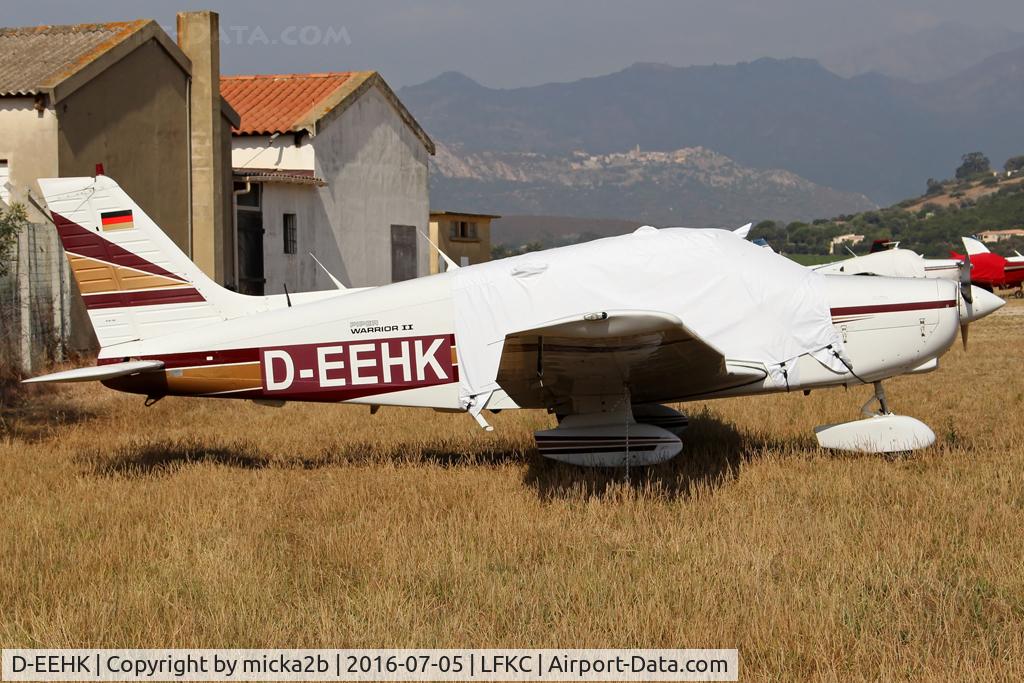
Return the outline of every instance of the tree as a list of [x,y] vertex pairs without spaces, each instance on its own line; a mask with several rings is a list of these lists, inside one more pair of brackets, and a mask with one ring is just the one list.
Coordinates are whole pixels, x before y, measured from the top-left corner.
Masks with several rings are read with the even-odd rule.
[[8,271],[11,257],[17,241],[18,234],[28,227],[29,223],[25,209],[23,205],[15,203],[6,208],[0,205],[0,276],[6,275]]
[[1008,172],[1024,171],[1024,155],[1020,155],[1012,157],[1005,162],[1004,166],[1004,170]]
[[941,193],[943,190],[943,183],[940,181],[933,178],[928,178],[927,182],[927,186],[926,195],[933,195]]
[[971,152],[962,156],[962,164],[956,169],[955,178],[962,180],[968,180],[983,174],[990,173],[991,167],[989,159],[981,152]]

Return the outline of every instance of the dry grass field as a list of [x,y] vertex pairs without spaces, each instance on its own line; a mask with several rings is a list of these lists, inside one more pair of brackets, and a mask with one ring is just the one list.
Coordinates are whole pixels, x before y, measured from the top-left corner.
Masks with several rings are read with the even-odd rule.
[[815,679],[1024,680],[1024,306],[1014,301],[996,315],[973,326],[970,355],[956,345],[935,374],[897,379],[887,385],[895,409],[927,420],[939,437],[933,449],[894,458],[832,454],[815,448],[813,425],[853,418],[869,388],[687,405],[693,419],[682,456],[625,480],[623,474],[579,470],[541,459],[532,448],[531,431],[551,421],[540,412],[501,413],[493,435],[480,431],[468,416],[385,408],[371,418],[366,408],[293,404],[278,410],[240,402],[167,398],[153,407],[95,385],[35,389],[5,396],[0,415],[0,646],[146,647],[549,646],[739,647],[743,680]]

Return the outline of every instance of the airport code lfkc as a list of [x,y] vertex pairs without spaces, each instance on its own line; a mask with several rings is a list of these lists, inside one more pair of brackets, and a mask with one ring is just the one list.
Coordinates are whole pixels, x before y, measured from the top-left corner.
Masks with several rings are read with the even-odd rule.
[[93,680],[152,681],[239,681],[265,680],[268,676],[281,681],[344,681],[367,680],[409,681],[545,681],[738,681],[738,651],[734,649],[593,649],[489,650],[445,649],[288,650],[170,649],[159,650],[15,649],[3,650],[3,681],[82,681]]

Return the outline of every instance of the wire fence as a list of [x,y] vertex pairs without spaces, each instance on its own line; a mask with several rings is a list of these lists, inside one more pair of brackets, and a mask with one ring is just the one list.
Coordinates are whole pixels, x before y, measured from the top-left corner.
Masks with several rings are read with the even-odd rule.
[[63,360],[67,352],[71,318],[68,271],[55,229],[50,224],[34,224],[18,233],[17,248],[12,255],[6,275],[0,277],[0,371],[8,377],[20,374],[24,376]]

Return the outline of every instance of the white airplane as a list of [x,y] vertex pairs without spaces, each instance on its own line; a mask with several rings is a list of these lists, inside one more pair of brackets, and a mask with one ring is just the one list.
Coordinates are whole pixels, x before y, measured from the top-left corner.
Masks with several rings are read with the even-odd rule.
[[869,418],[816,429],[821,446],[875,452],[907,450],[931,445],[935,434],[919,420],[890,413],[881,381],[898,375],[931,371],[955,339],[957,328],[998,310],[1004,301],[971,285],[942,280],[820,275],[724,230],[640,228],[632,234],[464,267],[436,275],[364,290],[252,298],[219,287],[196,267],[111,178],[101,177],[39,180],[101,346],[97,366],[54,373],[27,382],[101,381],[109,387],[146,396],[148,404],[168,395],[246,399],[277,405],[292,400],[423,407],[468,413],[487,430],[484,410],[545,409],[559,418],[558,427],[536,433],[537,448],[543,456],[585,466],[649,465],[679,454],[685,417],[661,403],[873,384],[878,410]]
[[876,251],[860,256],[854,255],[850,258],[832,262],[813,267],[817,272],[827,275],[837,274],[854,275],[879,275],[891,277],[902,277],[919,278],[926,277],[953,280],[960,280],[963,261],[956,259],[940,259],[926,258],[909,249],[899,248],[897,243],[895,248]]

